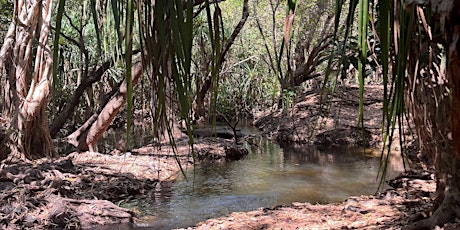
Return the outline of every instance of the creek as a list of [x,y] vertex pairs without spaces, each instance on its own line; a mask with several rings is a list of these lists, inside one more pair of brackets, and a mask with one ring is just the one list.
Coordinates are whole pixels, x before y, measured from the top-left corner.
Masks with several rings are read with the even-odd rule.
[[[320,150],[314,147],[300,146],[291,146],[283,148],[265,138],[258,137],[250,139],[252,144],[246,143],[245,147],[249,150],[249,155],[238,161],[219,163],[203,163],[186,171],[185,176],[180,175],[173,181],[159,183],[156,190],[149,199],[140,199],[121,205],[136,210],[145,216],[143,223],[147,228],[135,228],[131,226],[117,226],[117,229],[168,229],[192,226],[207,219],[226,215],[232,212],[250,211],[262,207],[272,207],[280,205],[288,205],[294,202],[327,203],[344,201],[348,196],[365,195],[372,195],[377,191],[378,185],[377,174],[379,166],[379,151],[352,147],[339,147]],[[388,177],[395,176],[404,169],[400,159],[395,158],[390,160],[388,171]]]

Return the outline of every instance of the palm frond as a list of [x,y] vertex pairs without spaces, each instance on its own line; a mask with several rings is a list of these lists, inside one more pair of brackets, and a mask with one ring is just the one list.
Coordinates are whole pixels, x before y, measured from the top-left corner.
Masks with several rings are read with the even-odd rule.
[[404,95],[405,93],[405,84],[407,60],[409,54],[410,42],[412,37],[414,20],[414,11],[415,9],[413,5],[406,6],[404,2],[400,0],[399,5],[395,5],[399,10],[399,20],[395,20],[394,30],[399,36],[396,37],[395,46],[397,45],[397,50],[392,83],[392,88],[389,93],[390,94],[384,96],[389,102],[387,109],[386,120],[384,117],[384,122],[386,122],[386,129],[384,133],[384,141],[383,139],[384,147],[381,156],[381,164],[379,168],[380,182],[381,186],[384,182],[384,178],[385,178],[389,161],[390,149],[396,127],[399,129],[400,141],[400,146],[402,146],[403,122],[403,116],[405,109]]
[[66,0],[59,0],[56,22],[55,34],[53,44],[53,87],[55,87],[57,82],[59,58],[59,45],[61,29],[62,21],[64,10],[64,8]]
[[[378,13],[379,23],[377,32],[381,50],[379,63],[382,67],[382,77],[384,88],[383,96],[384,102],[382,127],[384,148],[382,150],[378,178],[380,178],[380,186],[384,182],[390,157],[390,148],[396,128],[399,128],[399,135],[403,134],[403,115],[405,110],[404,97],[406,69],[412,31],[413,30],[414,10],[413,6],[408,6],[402,1],[397,1],[393,2],[381,0],[378,3]],[[351,0],[349,4],[349,9],[345,32],[345,41],[347,40],[349,28],[354,24],[353,16],[357,1],[358,17],[358,46],[359,50],[358,65],[359,99],[360,97],[358,122],[359,126],[363,127],[364,93],[364,82],[367,59],[368,45],[368,27],[370,11],[369,4],[369,0]],[[335,33],[338,33],[339,18],[345,1],[337,0],[335,27]],[[395,55],[392,78],[389,80],[390,70],[390,52],[396,52]],[[394,19],[390,18],[395,9],[397,13]],[[394,35],[393,43],[389,37],[392,31]],[[394,51],[389,50],[392,43],[394,46]],[[400,145],[402,145],[402,136],[399,137]],[[341,47],[345,50],[345,43]],[[394,22],[392,26],[390,22]]]
[[[379,39],[381,50],[380,57],[382,68],[382,74],[384,91],[383,112],[383,121],[388,115],[388,84],[389,66],[390,40],[390,33],[391,29],[390,24],[390,14],[391,14],[390,10],[391,2],[384,0],[380,0],[378,4],[379,4]],[[384,126],[382,122],[382,132]]]
[[126,23],[126,38],[125,43],[126,41],[125,47],[126,51],[125,60],[126,71],[127,91],[127,126],[126,137],[125,150],[129,148],[131,127],[132,123],[133,101],[133,93],[132,74],[132,70],[133,62],[132,58],[133,52],[133,38],[132,33],[133,35],[134,17],[134,4],[133,0],[128,0],[126,10],[127,10]]
[[100,59],[101,55],[102,45],[101,36],[101,32],[99,27],[98,16],[96,6],[96,2],[95,0],[91,0],[91,4],[92,17],[94,25],[96,36],[97,45],[96,50],[96,60]]
[[367,36],[369,17],[369,0],[359,0],[358,13],[358,48],[360,52],[358,60],[358,71],[359,93],[359,108],[358,123],[358,127],[365,128],[363,127],[364,93],[364,80],[366,68],[367,58]]

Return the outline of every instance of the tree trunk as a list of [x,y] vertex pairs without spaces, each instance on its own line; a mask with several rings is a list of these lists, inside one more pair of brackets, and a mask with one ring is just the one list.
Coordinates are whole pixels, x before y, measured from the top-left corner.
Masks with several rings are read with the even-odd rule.
[[[200,90],[198,91],[194,101],[193,102],[193,109],[194,117],[192,117],[196,120],[198,120],[203,117],[206,117],[206,112],[205,99],[207,92],[209,89],[209,87],[207,87],[206,90]],[[202,89],[206,88],[205,87],[205,85],[203,85]]]
[[86,90],[90,87],[96,82],[100,80],[104,73],[113,65],[113,61],[107,61],[94,71],[91,71],[89,75],[80,83],[63,110],[60,116],[55,119],[51,126],[51,136],[54,138],[64,125],[65,123],[74,112],[76,108],[78,108],[79,102],[80,104],[80,99]]
[[[8,136],[6,131],[0,125],[0,161],[1,161],[7,158],[11,152],[10,153],[10,149],[8,146],[10,140]],[[2,120],[0,118],[0,124]]]
[[[405,229],[432,229],[436,226],[441,226],[456,218],[460,217],[460,118],[460,0],[454,0],[442,1],[436,0],[430,0],[431,7],[441,23],[445,23],[443,26],[443,35],[447,52],[447,75],[449,82],[451,91],[450,120],[451,138],[446,135],[444,139],[440,139],[441,143],[434,143],[436,145],[445,147],[436,153],[434,160],[434,164],[436,169],[437,183],[437,196],[434,206],[435,212],[427,219],[416,222],[406,227]],[[439,115],[444,116],[443,111],[435,108]],[[446,102],[450,99],[446,96]],[[439,130],[442,132],[446,130]],[[426,143],[428,145],[433,143]]]
[[[52,0],[44,0],[40,1],[17,1],[14,18],[11,28],[15,28],[12,33],[8,33],[1,51],[0,52],[0,70],[8,76],[8,92],[6,93],[10,98],[11,103],[6,105],[3,112],[3,117],[11,117],[8,127],[18,131],[13,139],[17,138],[17,149],[14,149],[12,158],[20,158],[35,159],[45,157],[54,157],[57,155],[54,149],[48,127],[46,108],[51,87],[52,67],[52,57],[48,40],[52,10]],[[32,60],[35,56],[35,61],[32,65]],[[34,45],[34,40],[39,42]]]
[[[125,80],[121,85],[118,91],[109,101],[103,108],[100,113],[89,118],[87,122],[81,127],[76,131],[67,137],[68,141],[72,144],[77,147],[79,151],[94,151],[94,146],[102,135],[108,128],[126,101],[127,95],[127,85]],[[139,62],[132,67],[133,71],[132,85],[135,86],[143,74],[143,67],[141,62]]]

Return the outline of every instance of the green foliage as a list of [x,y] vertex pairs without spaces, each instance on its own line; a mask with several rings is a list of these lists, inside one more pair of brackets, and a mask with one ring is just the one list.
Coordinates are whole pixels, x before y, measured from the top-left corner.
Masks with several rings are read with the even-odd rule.
[[284,103],[284,107],[286,108],[290,108],[292,105],[294,100],[295,92],[294,90],[284,89],[282,93],[282,98]]
[[222,114],[226,115],[228,117],[246,117],[251,116],[253,111],[259,108],[267,108],[271,103],[271,96],[269,93],[272,87],[272,83],[268,77],[266,78],[260,77],[264,70],[260,68],[260,61],[254,60],[255,61],[249,60],[248,61],[232,68],[231,72],[223,74],[224,78],[220,85],[217,103],[217,111]]
[[[166,1],[142,1],[138,2],[128,1],[106,0],[102,1],[86,0],[80,2],[60,0],[55,9],[53,24],[55,30],[53,47],[54,55],[54,84],[55,88],[50,106],[52,116],[60,112],[78,85],[94,70],[107,60],[113,60],[114,64],[105,74],[101,81],[85,92],[85,98],[81,102],[72,125],[78,127],[103,103],[107,94],[116,88],[125,77],[128,83],[128,130],[130,127],[132,110],[135,106],[132,99],[135,94],[140,94],[142,98],[151,98],[156,132],[160,130],[160,121],[168,120],[170,129],[171,121],[166,118],[176,115],[183,119],[190,119],[191,103],[196,95],[197,85],[210,75],[213,80],[212,93],[208,102],[219,110],[243,114],[252,113],[251,108],[268,107],[279,98],[289,101],[293,99],[293,89],[286,89],[286,81],[280,81],[280,76],[287,77],[290,70],[299,63],[305,62],[299,54],[305,40],[309,39],[314,43],[320,39],[314,31],[314,25],[323,25],[323,21],[311,16],[316,12],[323,12],[326,16],[334,10],[329,7],[331,1],[271,1],[265,0],[255,1],[248,24],[238,36],[232,48],[225,57],[225,61],[221,63],[223,46],[238,23],[243,2],[239,0],[229,0],[221,2],[206,1],[198,6],[193,6],[193,1]],[[137,61],[142,61],[148,74],[150,87],[146,87],[141,90],[135,90],[131,84],[131,66]],[[133,56],[133,50],[141,50],[141,55]],[[301,12],[294,20],[294,11]],[[320,64],[319,70],[324,70],[324,64]],[[285,84],[285,88],[281,90],[281,84]],[[313,34],[309,38],[306,34]]]
[[[257,105],[266,107],[277,102],[279,98],[284,99],[281,88],[288,89],[292,87],[289,82],[295,67],[301,65],[308,57],[302,56],[312,50],[303,50],[304,48],[313,47],[321,38],[323,24],[325,28],[325,34],[331,33],[326,24],[328,15],[332,18],[332,1],[261,1],[254,1],[251,14],[253,16],[248,22],[249,26],[240,34],[240,38],[235,44],[226,59],[226,64],[223,68],[223,80],[221,89],[230,86],[225,82],[231,82],[236,85],[244,84],[239,80],[233,80],[228,78],[238,78],[255,74],[259,83],[257,93],[252,101]],[[236,21],[233,3],[234,1],[227,1],[221,4],[224,21],[229,23]],[[241,99],[247,96],[242,90],[241,95],[229,97],[220,97],[228,100],[237,99],[231,105],[241,105]],[[315,67],[320,75],[326,69],[323,61],[319,61]],[[241,62],[247,63],[250,68],[239,68]],[[296,17],[294,21],[294,11],[301,12]],[[304,88],[314,84],[304,84]],[[320,55],[325,55],[329,52],[324,52]],[[230,90],[225,89],[224,94]]]
[[3,42],[4,38],[5,35],[7,31],[11,21],[14,8],[13,4],[13,0],[1,0],[0,5],[0,41]]
[[[279,6],[273,6],[270,1],[265,0],[254,3],[253,18],[249,18],[248,25],[238,36],[232,48],[225,57],[225,62],[220,62],[223,46],[240,19],[240,12],[244,2],[237,0],[230,0],[217,3],[206,1],[199,6],[193,6],[193,1],[187,1],[185,6],[177,1],[157,2],[153,5],[141,1],[142,10],[133,6],[134,2],[111,0],[102,1],[86,0],[81,2],[67,1],[60,16],[60,10],[56,9],[55,29],[58,29],[61,21],[61,36],[55,35],[55,42],[53,46],[55,53],[55,90],[51,107],[54,111],[50,114],[58,114],[83,77],[102,62],[111,59],[115,61],[114,66],[108,70],[101,81],[86,92],[85,100],[82,100],[75,125],[79,126],[103,101],[105,94],[113,90],[126,76],[129,91],[127,109],[131,110],[135,106],[132,101],[133,94],[140,94],[142,98],[152,98],[154,108],[154,121],[159,121],[171,116],[166,113],[170,103],[176,103],[179,116],[183,119],[189,119],[192,102],[201,83],[209,76],[213,79],[212,92],[208,101],[212,108],[222,109],[222,104],[243,115],[252,112],[250,108],[267,107],[279,97],[286,100],[292,96],[288,96],[280,90],[279,75],[287,76],[287,70],[294,65],[294,59],[298,59],[295,49],[306,37],[306,33],[319,22],[308,14],[318,9],[326,9],[330,1],[308,1],[304,2],[290,1],[271,1]],[[146,63],[151,89],[134,90],[130,84],[131,68],[134,62],[131,51],[139,48],[142,54],[138,60]],[[296,20],[292,20],[288,25],[289,55],[281,55],[279,51],[284,44],[282,35],[285,28],[286,9],[289,17],[296,10],[302,12]],[[158,133],[163,125],[155,124],[154,132]],[[168,102],[170,90],[176,93]],[[150,18],[146,14],[155,15],[155,18]],[[314,43],[319,38],[310,38]],[[332,12],[332,8],[321,12]],[[128,125],[131,119],[128,111]],[[262,38],[260,30],[265,34]]]

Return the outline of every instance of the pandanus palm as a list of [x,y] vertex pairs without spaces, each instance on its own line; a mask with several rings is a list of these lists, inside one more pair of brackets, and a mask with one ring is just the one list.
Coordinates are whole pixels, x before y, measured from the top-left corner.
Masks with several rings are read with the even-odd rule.
[[[460,2],[451,0],[441,1],[430,0],[408,1],[379,1],[374,5],[375,1],[361,0],[352,0],[347,4],[348,12],[347,29],[353,25],[353,15],[358,9],[358,44],[360,51],[359,66],[359,80],[361,91],[360,96],[362,101],[363,90],[368,43],[367,32],[369,24],[374,22],[370,16],[375,10],[378,14],[377,30],[381,51],[380,58],[384,88],[384,125],[386,133],[385,141],[391,142],[394,129],[404,121],[403,115],[406,108],[414,122],[416,130],[422,144],[422,152],[428,155],[434,164],[436,173],[437,189],[436,198],[432,209],[433,213],[429,218],[408,225],[405,229],[419,229],[432,228],[437,225],[442,225],[460,215],[460,138],[460,45],[459,41],[460,33]],[[337,0],[336,14],[338,18],[345,4],[344,0]],[[361,101],[360,105],[361,111],[363,106]]]
[[[193,97],[191,67],[194,17],[199,14],[205,14],[212,53],[209,78],[205,89],[199,89],[202,97],[210,88],[217,89],[218,73],[228,51],[248,17],[248,0],[243,1],[243,15],[230,37],[226,38],[222,30],[223,22],[218,2],[204,0],[144,1],[121,1],[117,0],[105,1],[83,1],[79,17],[80,25],[76,25],[65,6],[66,0],[59,0],[56,17],[52,17],[52,1],[15,1],[14,16],[0,53],[0,62],[1,80],[7,86],[2,95],[2,127],[0,127],[1,159],[4,157],[3,146],[17,147],[13,152],[25,154],[22,157],[31,159],[56,155],[50,136],[55,136],[77,109],[84,92],[92,87],[108,69],[114,66],[122,67],[126,70],[124,80],[109,96],[83,125],[66,138],[81,150],[91,150],[99,138],[108,128],[126,101],[127,102],[128,118],[128,130],[130,129],[134,86],[147,73],[151,88],[151,96],[154,132],[157,137],[172,132],[172,122],[178,110],[190,130],[190,114]],[[83,78],[63,110],[63,114],[55,119],[51,127],[51,135],[48,129],[47,104],[53,83],[64,82],[59,80],[60,61],[64,49],[60,49],[62,39],[67,41],[83,54],[85,68],[80,68]],[[80,34],[78,39],[61,31],[61,23],[64,19]],[[53,46],[48,41],[48,36],[54,31]],[[37,60],[32,66],[32,57]]]

